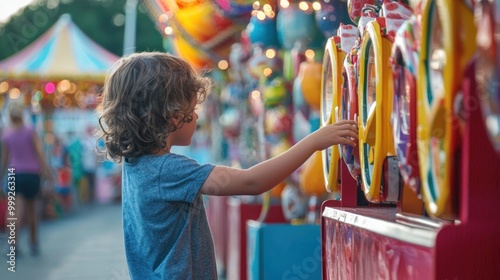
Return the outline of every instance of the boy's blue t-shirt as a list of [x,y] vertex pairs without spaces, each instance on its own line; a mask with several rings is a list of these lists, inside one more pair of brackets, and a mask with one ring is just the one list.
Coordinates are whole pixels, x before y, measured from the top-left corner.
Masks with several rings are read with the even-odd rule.
[[187,157],[175,154],[166,154],[161,156],[149,155],[134,159],[125,160],[123,170],[123,187],[122,191],[124,239],[128,266],[132,279],[217,279],[213,241],[206,216],[201,194],[199,190],[214,167],[213,165],[201,165],[194,160]]

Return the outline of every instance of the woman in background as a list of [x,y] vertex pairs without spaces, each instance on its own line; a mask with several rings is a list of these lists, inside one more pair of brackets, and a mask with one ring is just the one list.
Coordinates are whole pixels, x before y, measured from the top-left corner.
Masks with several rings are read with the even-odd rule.
[[[41,188],[41,176],[53,182],[53,176],[43,152],[42,143],[33,128],[26,126],[23,120],[24,107],[22,103],[16,100],[11,100],[8,105],[8,109],[10,120],[10,125],[5,129],[1,138],[2,144],[0,179],[2,183],[7,173],[9,173],[6,186],[6,194],[10,191],[15,190],[15,204],[16,230],[23,224],[22,218],[26,217],[29,228],[30,246],[31,255],[38,255],[39,251],[37,225],[36,201],[39,196]],[[15,241],[16,254],[19,254],[19,237]],[[11,217],[8,210],[7,214],[10,219]],[[14,172],[7,172],[11,170]]]

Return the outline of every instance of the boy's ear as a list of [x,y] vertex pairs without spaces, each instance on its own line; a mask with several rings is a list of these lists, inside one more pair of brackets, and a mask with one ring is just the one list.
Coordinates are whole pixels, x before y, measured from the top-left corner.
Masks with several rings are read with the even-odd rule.
[[171,119],[171,120],[174,125],[174,126],[178,126],[179,125],[181,121],[181,117],[179,113],[176,113]]

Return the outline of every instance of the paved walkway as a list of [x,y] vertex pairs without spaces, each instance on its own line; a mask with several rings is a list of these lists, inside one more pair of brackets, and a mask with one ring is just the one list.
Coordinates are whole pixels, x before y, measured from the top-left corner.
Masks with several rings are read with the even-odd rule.
[[5,235],[0,238],[1,253],[0,260],[0,279],[11,280],[71,280],[75,279],[88,280],[125,280],[129,278],[124,251],[120,204],[108,205],[89,206],[72,216],[54,221],[43,221],[40,228],[41,254],[35,258],[30,255],[27,245],[27,232],[25,228],[20,234],[20,245],[22,256],[16,259],[16,273],[8,271],[7,257],[5,250]]

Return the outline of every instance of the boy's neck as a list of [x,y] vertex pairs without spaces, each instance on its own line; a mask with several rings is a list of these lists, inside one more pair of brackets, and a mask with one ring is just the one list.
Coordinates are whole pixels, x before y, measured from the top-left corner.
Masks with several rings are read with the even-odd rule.
[[159,156],[163,155],[171,153],[170,152],[170,147],[166,146],[168,147],[166,147],[158,152],[155,154]]

